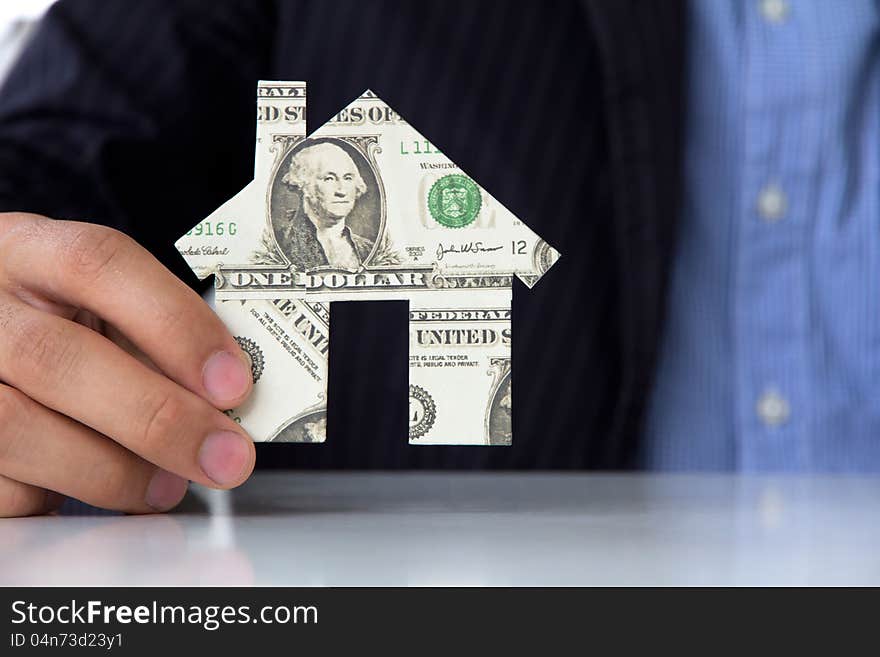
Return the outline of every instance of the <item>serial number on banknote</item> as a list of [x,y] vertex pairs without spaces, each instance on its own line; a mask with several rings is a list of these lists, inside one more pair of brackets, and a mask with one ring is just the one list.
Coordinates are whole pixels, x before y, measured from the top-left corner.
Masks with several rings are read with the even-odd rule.
[[217,222],[203,221],[185,234],[188,236],[235,236],[239,230],[236,222],[227,222],[223,221]]

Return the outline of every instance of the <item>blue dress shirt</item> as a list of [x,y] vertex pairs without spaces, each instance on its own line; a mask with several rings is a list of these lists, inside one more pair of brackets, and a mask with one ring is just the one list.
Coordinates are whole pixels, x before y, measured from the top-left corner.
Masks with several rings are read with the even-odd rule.
[[880,121],[880,89],[878,11],[873,0],[696,0],[690,3],[691,32],[684,203],[660,364],[647,419],[643,465],[648,468],[765,471],[880,471]]

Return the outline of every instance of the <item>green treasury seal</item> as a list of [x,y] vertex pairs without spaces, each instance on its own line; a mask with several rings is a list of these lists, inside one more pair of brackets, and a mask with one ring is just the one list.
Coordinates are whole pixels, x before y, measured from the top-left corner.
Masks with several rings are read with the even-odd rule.
[[433,218],[439,223],[447,227],[456,228],[463,227],[473,222],[479,212],[481,205],[481,194],[477,185],[469,177],[459,174],[449,174],[439,179],[432,185],[427,198],[428,208]]

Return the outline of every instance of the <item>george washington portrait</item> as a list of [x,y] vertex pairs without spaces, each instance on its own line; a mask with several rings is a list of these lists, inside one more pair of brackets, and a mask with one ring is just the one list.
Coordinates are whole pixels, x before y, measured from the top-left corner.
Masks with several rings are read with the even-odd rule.
[[320,266],[352,271],[363,268],[373,252],[380,228],[380,214],[378,184],[374,173],[364,157],[352,146],[343,140],[327,138],[305,141],[289,153],[276,174],[272,192],[272,222],[278,246],[297,271],[307,271]]

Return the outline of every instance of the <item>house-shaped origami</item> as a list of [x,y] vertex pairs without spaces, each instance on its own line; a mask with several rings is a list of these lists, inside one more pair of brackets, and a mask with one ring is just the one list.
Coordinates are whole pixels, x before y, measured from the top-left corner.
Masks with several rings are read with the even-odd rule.
[[216,310],[251,359],[255,384],[251,399],[231,413],[257,441],[320,442],[326,439],[327,359],[330,343],[330,301],[407,299],[410,310],[409,441],[413,444],[464,444],[505,445],[511,443],[511,300],[514,275],[531,288],[560,255],[430,143],[374,93],[367,91],[307,137],[305,128],[306,84],[301,82],[259,82],[257,100],[257,138],[254,181],[178,240],[177,248],[200,279],[215,274]]

